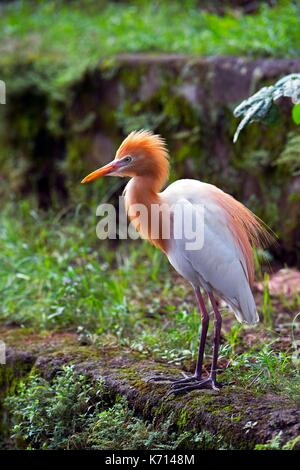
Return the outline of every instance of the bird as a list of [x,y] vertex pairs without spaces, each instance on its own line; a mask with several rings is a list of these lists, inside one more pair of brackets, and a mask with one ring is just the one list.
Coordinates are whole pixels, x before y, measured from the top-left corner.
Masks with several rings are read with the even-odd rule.
[[[217,299],[223,300],[233,312],[240,323],[257,324],[259,318],[252,290],[254,279],[254,249],[267,246],[271,241],[270,230],[257,216],[231,195],[211,184],[194,179],[181,179],[172,183],[162,191],[169,177],[170,156],[164,139],[151,131],[142,129],[131,133],[124,139],[111,162],[87,175],[80,183],[87,183],[104,176],[130,177],[124,191],[125,208],[129,218],[142,236],[163,252],[177,272],[191,284],[194,289],[202,323],[195,371],[193,375],[186,375],[182,378],[168,378],[171,382],[170,393],[178,394],[204,388],[219,390],[222,385],[217,380],[217,372],[222,322],[222,318]],[[203,361],[209,323],[209,314],[204,298],[204,292],[208,296],[214,316],[214,327],[212,361],[209,376],[203,376]],[[199,245],[190,249],[191,236],[183,229],[198,221],[203,221],[198,226],[202,234]],[[135,209],[136,205],[145,207],[147,216],[143,218],[137,217]],[[175,217],[176,213],[174,207],[184,213],[184,217]],[[165,220],[170,228],[167,234],[163,233]],[[165,377],[156,376],[151,379],[159,381]],[[152,211],[153,207],[159,208],[158,212]],[[192,242],[197,240],[197,232]]]

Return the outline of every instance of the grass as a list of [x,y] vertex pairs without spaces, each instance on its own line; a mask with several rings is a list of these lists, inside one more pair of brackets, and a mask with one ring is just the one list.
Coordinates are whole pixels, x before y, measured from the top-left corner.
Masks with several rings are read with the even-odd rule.
[[[54,213],[44,214],[36,210],[29,201],[24,201],[18,208],[12,206],[1,214],[0,231],[1,254],[0,291],[4,294],[0,309],[0,320],[9,324],[29,325],[41,329],[75,329],[79,327],[91,333],[112,335],[119,341],[133,348],[163,359],[176,360],[193,357],[196,349],[199,327],[199,316],[193,304],[185,300],[185,288],[183,284],[175,285],[167,261],[159,251],[142,241],[120,243],[116,252],[108,242],[98,240],[95,231],[97,218],[74,210],[60,220]],[[164,328],[158,328],[163,318]],[[165,334],[168,329],[167,341]]]
[[[119,243],[117,252],[108,241],[97,240],[95,229],[98,221],[94,215],[74,210],[61,219],[53,212],[46,214],[37,210],[32,202],[24,201],[17,206],[13,205],[1,212],[0,240],[2,249],[0,256],[1,260],[0,289],[5,298],[1,305],[1,321],[15,322],[25,325],[29,324],[41,328],[62,328],[82,326],[98,333],[112,331],[119,336],[127,332],[146,316],[157,321],[165,311],[152,294],[160,292],[167,299],[172,296],[177,299],[182,290],[182,286],[172,288],[170,276],[164,283],[164,277],[168,271],[167,262],[161,253],[142,241]],[[140,304],[149,299],[146,312],[140,309]],[[170,311],[172,315],[172,305]]]
[[[233,381],[235,377],[238,376],[241,384],[247,388],[257,388],[260,392],[264,392],[270,390],[281,392],[284,379],[288,377],[293,381],[300,386],[300,376],[298,373],[291,379],[289,374],[293,366],[291,356],[288,352],[275,352],[272,348],[272,344],[262,346],[260,350],[256,351],[245,352],[234,357],[230,363],[230,367],[223,374],[227,382]],[[299,401],[300,395],[298,392],[297,397],[292,397]]]
[[[253,56],[299,57],[299,24],[300,8],[299,3],[281,0],[273,10],[264,5],[256,15],[241,16],[230,11],[222,17],[201,10],[195,0],[165,2],[161,1],[149,2],[140,0],[128,2],[92,2],[84,1],[71,3],[55,1],[39,2],[17,1],[5,6],[1,6],[0,29],[0,69],[3,75],[12,78],[8,86],[13,87],[13,81],[18,88],[28,80],[44,88],[49,87],[57,92],[60,87],[75,81],[88,69],[95,68],[101,59],[108,59],[118,53],[145,52],[159,52],[210,55],[227,54]],[[23,67],[23,74],[16,74],[14,66]],[[26,66],[32,67],[29,78],[25,73]]]

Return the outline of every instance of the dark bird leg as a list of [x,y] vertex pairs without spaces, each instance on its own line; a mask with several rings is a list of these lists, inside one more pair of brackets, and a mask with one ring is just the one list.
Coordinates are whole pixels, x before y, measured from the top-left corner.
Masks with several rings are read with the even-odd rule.
[[200,312],[202,319],[202,324],[201,333],[199,345],[198,356],[196,366],[194,377],[200,381],[202,377],[203,361],[205,347],[209,322],[209,316],[205,304],[204,300],[199,287],[198,286],[195,290],[196,297],[198,302]]
[[220,342],[221,331],[222,323],[222,318],[217,306],[217,304],[213,294],[209,292],[209,297],[214,311],[215,319],[214,341],[213,352],[213,358],[210,376],[212,383],[212,387],[217,389],[221,386],[216,381],[216,375],[218,358]]
[[[213,357],[210,375],[207,379],[201,380],[201,371],[202,367],[203,351],[201,356],[200,357],[201,345],[202,336],[200,342],[200,343],[198,360],[194,377],[194,381],[192,383],[186,379],[174,382],[171,387],[170,391],[167,395],[173,394],[171,393],[177,394],[186,392],[198,389],[206,388],[207,386],[215,390],[219,390],[221,385],[217,383],[216,378],[217,365],[220,341],[221,328],[222,324],[222,318],[220,313],[218,309],[216,301],[212,293],[209,293],[209,297],[212,305],[215,317],[214,339],[213,352]],[[208,323],[207,322],[206,331],[207,332]],[[199,376],[199,368],[201,367],[200,372]],[[205,339],[204,342],[205,345]]]
[[202,320],[201,325],[201,333],[199,343],[198,355],[197,360],[195,372],[193,376],[182,378],[184,379],[175,380],[172,385],[172,389],[174,385],[180,387],[184,384],[197,382],[197,383],[201,381],[202,377],[203,367],[203,360],[208,329],[209,323],[209,315],[206,308],[204,300],[199,287],[195,288],[195,292]]
[[159,376],[151,377],[148,381],[168,381],[173,383],[173,385],[178,384],[182,384],[190,382],[200,381],[202,377],[203,360],[206,340],[209,323],[209,316],[205,304],[204,300],[199,287],[195,287],[195,292],[199,308],[200,313],[202,318],[201,326],[201,332],[199,344],[198,354],[195,372],[193,376],[188,376],[182,379],[174,379],[167,377],[163,376]]

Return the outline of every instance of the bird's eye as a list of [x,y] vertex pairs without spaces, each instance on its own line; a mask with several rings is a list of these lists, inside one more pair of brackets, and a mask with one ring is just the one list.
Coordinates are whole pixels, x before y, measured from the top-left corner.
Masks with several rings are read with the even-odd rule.
[[128,163],[132,161],[132,157],[131,156],[127,156],[124,158],[124,162]]

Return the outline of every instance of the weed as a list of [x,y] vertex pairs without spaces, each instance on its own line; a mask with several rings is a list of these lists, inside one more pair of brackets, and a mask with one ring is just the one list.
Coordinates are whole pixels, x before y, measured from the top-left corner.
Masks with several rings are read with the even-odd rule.
[[279,433],[275,435],[272,439],[265,444],[258,444],[255,446],[255,450],[294,450],[295,448],[299,448],[300,440],[300,436],[298,436],[290,440],[283,445],[282,442],[282,431],[279,432]]
[[229,357],[232,358],[234,357],[236,348],[240,341],[240,334],[242,327],[243,326],[239,323],[234,323],[231,327],[229,331],[226,336],[227,344],[228,346],[227,351],[228,351],[230,347],[230,352]]
[[291,357],[288,353],[282,352],[276,352],[272,350],[271,345],[264,345],[260,351],[247,352],[237,355],[232,360],[230,366],[223,374],[230,380],[238,381],[247,388],[253,388],[260,392],[270,390],[274,391],[279,390],[282,394],[283,390],[283,383],[286,379],[285,385],[289,384],[286,389],[287,394],[289,387],[292,387],[299,380],[298,373],[292,366],[291,361]]
[[275,435],[272,439],[265,444],[258,444],[255,446],[255,450],[280,450],[282,447],[281,448],[282,431],[279,432],[279,433]]
[[13,429],[13,437],[23,442],[25,447],[34,448],[46,448],[50,449],[68,447],[68,440],[79,431],[92,411],[101,408],[105,391],[101,381],[93,387],[83,375],[75,374],[72,366],[66,366],[60,374],[58,374],[51,384],[37,374],[31,375],[28,380],[21,382],[18,389],[18,394],[6,398],[6,406],[11,410],[14,422]]

